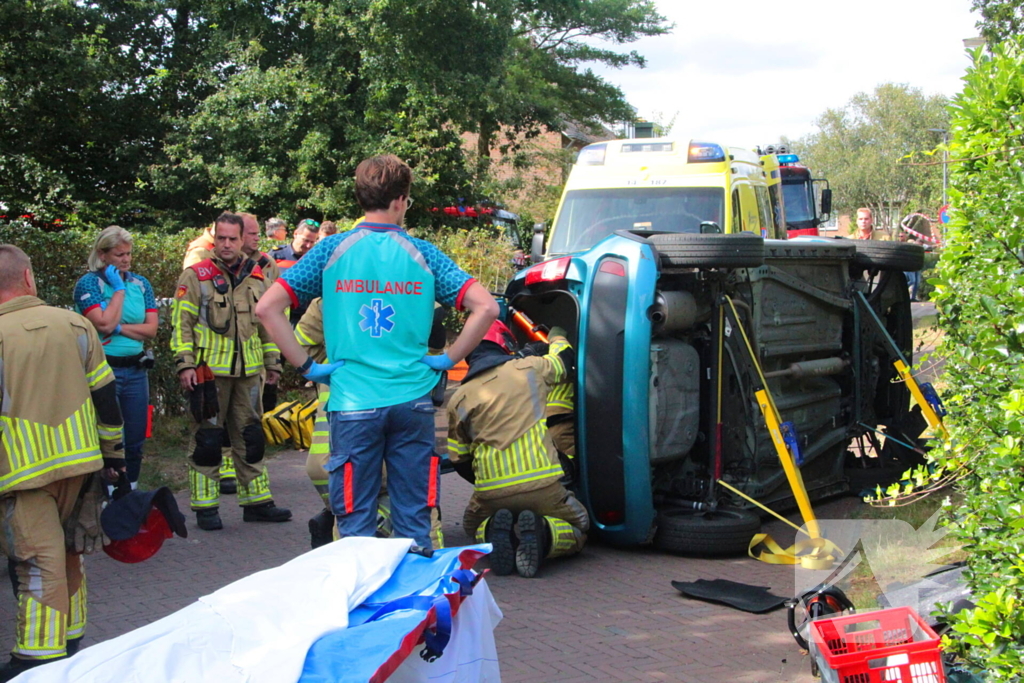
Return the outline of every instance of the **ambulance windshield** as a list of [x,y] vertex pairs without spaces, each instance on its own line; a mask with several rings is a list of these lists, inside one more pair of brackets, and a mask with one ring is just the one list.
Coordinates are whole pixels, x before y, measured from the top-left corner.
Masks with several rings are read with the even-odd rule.
[[574,190],[566,193],[552,236],[549,256],[573,253],[587,250],[617,230],[643,230],[699,234],[701,222],[708,221],[723,225],[724,193],[721,188],[705,187],[668,188],[660,187]]

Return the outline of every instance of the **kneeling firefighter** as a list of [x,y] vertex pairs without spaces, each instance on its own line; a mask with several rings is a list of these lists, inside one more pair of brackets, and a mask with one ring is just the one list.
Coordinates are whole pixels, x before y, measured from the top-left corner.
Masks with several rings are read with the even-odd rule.
[[215,530],[224,528],[219,513],[219,483],[223,444],[229,440],[238,482],[238,503],[243,507],[243,522],[282,522],[291,519],[291,511],[274,506],[264,461],[265,442],[260,420],[264,374],[276,381],[281,369],[279,352],[254,314],[255,305],[267,287],[261,268],[242,251],[242,218],[226,212],[215,221],[214,256],[185,269],[180,277],[172,311],[174,329],[171,342],[181,385],[190,394],[194,418],[198,421],[193,429],[194,449],[188,461],[191,502],[200,530]]
[[[326,409],[330,396],[329,385],[318,385],[320,389],[317,412],[306,465],[308,474],[314,487],[324,502],[324,509],[308,521],[312,547],[316,548],[335,539],[336,528],[334,516],[330,508],[329,493],[329,477],[326,467],[330,457],[330,435]],[[296,338],[317,364],[328,362],[324,343],[322,298],[318,297],[312,300],[295,328]],[[384,538],[392,536],[390,501],[387,491],[386,466],[382,473],[381,487],[377,499],[377,536]],[[442,307],[436,306],[433,326],[428,344],[431,352],[443,350],[445,342],[445,331],[442,323],[446,310]],[[431,527],[430,538],[434,549],[444,548],[440,508],[435,506],[431,511]]]
[[562,468],[547,428],[546,405],[552,388],[574,380],[575,354],[563,330],[554,327],[549,335],[550,344],[544,356],[517,356],[514,336],[500,320],[492,325],[482,342],[467,356],[468,372],[448,405],[449,457],[458,473],[474,484],[475,491],[465,511],[463,525],[466,531],[495,546],[491,558],[493,572],[500,575],[517,571],[522,577],[534,577],[544,559],[573,554],[583,549],[590,520],[584,507],[560,482]]

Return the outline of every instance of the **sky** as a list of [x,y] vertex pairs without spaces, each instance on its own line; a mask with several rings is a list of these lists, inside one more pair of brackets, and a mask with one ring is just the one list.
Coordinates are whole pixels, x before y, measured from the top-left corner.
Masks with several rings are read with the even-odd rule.
[[858,92],[869,92],[884,82],[906,83],[930,94],[955,95],[961,88],[960,79],[969,63],[962,40],[979,35],[968,0],[715,0],[655,0],[660,12],[676,25],[671,34],[641,40],[623,47],[647,57],[647,68],[593,69],[621,88],[642,119],[668,122],[676,115],[672,136],[707,139],[747,147],[775,143],[783,136],[798,138],[815,131],[814,120],[827,109],[842,107]]

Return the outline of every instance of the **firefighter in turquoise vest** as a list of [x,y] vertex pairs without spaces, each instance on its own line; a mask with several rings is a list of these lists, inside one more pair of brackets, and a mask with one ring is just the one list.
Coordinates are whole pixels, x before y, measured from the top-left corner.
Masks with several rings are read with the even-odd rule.
[[[364,160],[356,170],[356,197],[367,218],[352,230],[325,238],[277,280],[257,306],[257,314],[286,358],[309,379],[330,385],[331,393],[327,408],[331,439],[329,492],[340,536],[373,536],[376,531],[376,502],[381,480],[381,462],[386,464],[394,534],[429,548],[431,511],[439,501],[439,459],[435,453],[434,410],[429,394],[438,381],[438,371],[449,369],[475,347],[497,315],[499,307],[487,291],[432,244],[408,236],[401,226],[411,202],[411,169],[391,155]],[[335,362],[325,365],[315,363],[298,343],[284,313],[286,307],[304,305],[322,295],[327,356]],[[470,312],[462,332],[445,353],[433,357],[426,354],[435,301]]]

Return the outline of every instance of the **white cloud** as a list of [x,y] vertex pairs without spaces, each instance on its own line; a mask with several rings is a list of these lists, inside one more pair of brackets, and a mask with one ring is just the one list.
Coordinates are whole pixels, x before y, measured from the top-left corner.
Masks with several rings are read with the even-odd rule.
[[906,83],[929,94],[955,95],[960,89],[960,78],[969,63],[961,40],[978,34],[968,0],[790,0],[779,2],[738,0],[704,3],[658,0],[659,10],[677,25],[671,35],[645,39],[627,47],[647,57],[647,69],[594,69],[621,88],[640,115],[650,118],[660,111],[667,119],[678,112],[673,134],[714,139],[733,145],[752,146],[777,141],[783,134],[793,139],[814,131],[813,121],[827,108],[844,106],[852,96],[886,82]]

